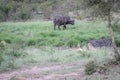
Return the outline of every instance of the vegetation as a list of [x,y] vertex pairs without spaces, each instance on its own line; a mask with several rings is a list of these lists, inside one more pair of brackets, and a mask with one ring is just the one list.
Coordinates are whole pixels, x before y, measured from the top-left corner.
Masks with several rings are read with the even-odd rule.
[[[77,45],[79,42],[81,46],[86,44],[87,42],[88,41],[92,39],[109,38],[108,32],[108,28],[106,27],[106,23],[100,22],[99,21],[95,23],[88,21],[76,21],[76,24],[74,26],[68,25],[67,26],[67,30],[58,30],[54,31],[52,22],[47,22],[43,21],[41,22],[27,22],[23,23],[23,22],[12,23],[6,22],[8,23],[0,23],[0,41],[5,41],[6,43],[13,44],[13,43],[20,44],[20,45],[23,44],[25,46],[30,46],[34,45],[39,46],[54,46],[58,47],[60,46],[73,47],[77,46]],[[116,35],[116,40],[119,46],[119,35]],[[61,27],[62,29],[62,26]]]
[[96,65],[94,61],[92,61],[86,64],[85,73],[88,75],[90,75],[96,72],[97,70],[97,63]]
[[[36,45],[37,46],[63,46],[74,47],[78,45],[76,44],[80,43],[81,46],[86,44],[87,42],[88,41],[92,39],[106,38],[110,37],[108,35],[108,28],[106,27],[106,23],[100,22],[99,21],[95,23],[88,21],[87,22],[81,21],[76,21],[76,24],[74,26],[68,25],[67,26],[67,30],[58,30],[54,31],[53,23],[51,22],[47,22],[44,21],[40,22],[27,22],[23,23],[23,22],[12,23],[6,22],[8,23],[0,23],[0,41],[5,41],[7,43],[12,44],[14,43],[22,45],[21,44],[28,46]],[[62,29],[62,26],[61,27]]]
[[73,9],[75,10],[79,9],[79,5],[78,7],[79,3],[78,5],[79,0],[73,0],[75,1],[70,0],[66,2],[66,0],[0,0],[0,21],[21,21],[33,19],[37,17],[42,18],[38,16],[42,16],[46,19],[50,19],[52,15],[55,15],[60,13],[66,15],[68,15],[69,11],[73,11]]
[[[120,61],[120,55],[118,51],[118,47],[120,46],[120,23],[119,21],[120,15],[114,15],[120,13],[120,0],[0,0],[0,72],[9,71],[17,69],[24,68],[23,71],[18,74],[17,75],[17,71],[13,72],[8,72],[11,76],[7,77],[8,73],[4,73],[0,73],[0,79],[5,79],[1,77],[9,78],[10,80],[17,79],[27,78],[34,77],[30,79],[38,79],[45,76],[49,77],[49,73],[53,77],[59,74],[64,76],[66,80],[95,80],[99,79],[102,80],[106,79],[107,80],[111,79],[115,80],[120,79],[120,64],[119,59]],[[67,25],[67,30],[62,30],[64,26],[60,26],[61,30],[59,30],[56,26],[56,30],[54,30],[54,26],[52,20],[55,15],[68,15],[75,20],[75,25]],[[93,50],[88,50],[87,47],[88,40],[103,39],[103,38],[112,39],[113,48],[111,47],[106,47],[96,48]],[[70,75],[75,75],[71,78],[66,78]],[[30,67],[29,70],[24,69],[27,67]],[[85,70],[86,75],[83,76]],[[51,69],[55,67],[55,70]],[[27,73],[31,70],[29,74]],[[47,66],[49,67],[42,67]],[[39,72],[34,72],[37,71]],[[50,79],[53,80],[55,79]],[[19,73],[19,69],[18,72]]]
[[114,33],[112,27],[112,16],[111,12],[117,12],[118,11],[119,13],[119,9],[120,5],[119,6],[120,2],[120,1],[116,0],[85,0],[82,2],[86,4],[86,8],[90,7],[92,9],[96,12],[94,13],[97,13],[97,17],[99,15],[104,16],[108,17],[107,18],[108,25],[111,38],[113,47],[115,52],[115,57],[119,62],[120,60],[120,54],[118,50],[115,42]]
[[26,56],[26,52],[25,54],[23,47],[19,45],[13,44],[7,44],[7,45],[0,47],[0,54],[1,52],[0,57],[0,71],[5,70],[9,70],[18,68],[16,63],[18,62],[14,62],[18,59]]
[[[53,63],[68,63],[72,61],[74,61],[73,62],[78,60],[87,58],[88,59],[100,59],[100,60],[107,57],[111,57],[108,49],[106,52],[106,48],[104,51],[104,49],[91,52],[87,51],[82,51],[84,52],[79,51],[79,52],[72,50],[74,51],[68,50],[62,51],[58,49],[62,47],[64,48],[71,47],[76,47],[78,43],[82,46],[85,45],[86,45],[87,41],[93,39],[105,38],[109,38],[108,29],[106,26],[107,24],[104,22],[97,21],[94,23],[90,21],[76,21],[76,23],[74,26],[68,25],[67,26],[67,30],[60,30],[58,29],[54,31],[53,23],[50,21],[51,22],[46,21],[43,21],[39,22],[15,22],[17,23],[12,22],[8,22],[0,23],[0,51],[1,55],[0,53],[1,72],[3,70],[8,70],[15,69],[17,68],[27,66],[25,65],[36,64],[45,65]],[[119,35],[116,35],[116,39],[118,42],[118,46],[119,44]],[[38,48],[40,49],[35,49],[35,47]],[[105,56],[108,55],[110,56]]]
[[[107,48],[97,49],[99,50],[93,51],[88,51],[80,52],[75,49],[65,49],[63,50],[62,48],[46,47],[42,46],[44,47],[34,48],[36,47],[27,47],[23,49],[22,50],[21,48],[17,46],[15,47],[20,48],[15,51],[17,52],[14,51],[14,55],[12,52],[13,52],[11,48],[11,46],[6,46],[9,48],[7,48],[3,51],[2,58],[1,62],[0,71],[8,71],[18,69],[23,67],[34,66],[45,66],[53,64],[55,65],[56,64],[67,64],[76,63],[81,61],[88,62],[90,60],[95,60],[100,62],[104,62],[107,58],[109,60],[113,59],[112,53],[111,52],[113,51]],[[83,56],[83,52],[84,54],[86,56]],[[89,58],[88,56],[89,53]],[[88,72],[89,73],[90,69]]]

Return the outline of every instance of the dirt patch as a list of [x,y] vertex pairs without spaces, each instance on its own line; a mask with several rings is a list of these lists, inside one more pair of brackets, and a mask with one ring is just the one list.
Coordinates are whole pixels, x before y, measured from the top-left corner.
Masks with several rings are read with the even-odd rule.
[[79,77],[84,75],[84,67],[85,63],[84,62],[78,65],[77,64],[77,63],[72,64],[58,65],[43,67],[41,67],[35,66],[31,68],[23,69],[11,72],[7,72],[3,73],[0,74],[0,80],[56,80],[56,79],[58,80],[67,78],[71,77],[72,78],[79,76]]
[[96,79],[105,80],[119,80],[120,78],[120,65],[111,65],[109,69],[110,69],[109,73],[108,71],[107,74],[101,74],[97,72],[95,74],[88,76],[84,74],[84,70],[86,62],[82,61],[80,62],[79,62],[68,64],[55,65],[51,66],[42,67],[36,66],[28,68],[15,71],[10,72],[0,73],[0,80],[98,80]]

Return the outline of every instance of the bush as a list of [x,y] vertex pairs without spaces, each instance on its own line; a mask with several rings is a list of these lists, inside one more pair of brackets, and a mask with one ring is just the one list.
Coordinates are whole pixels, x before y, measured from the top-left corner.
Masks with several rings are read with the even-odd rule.
[[103,74],[107,72],[109,70],[107,65],[101,65],[103,66],[98,66],[98,72]]
[[31,18],[31,11],[29,6],[22,5],[22,7],[17,9],[16,13],[12,16],[12,19],[15,20],[27,20]]
[[10,55],[16,57],[20,57],[21,56],[21,52],[20,54],[19,50],[17,50],[13,48],[13,49],[10,53]]
[[97,68],[97,64],[93,61],[91,61],[88,63],[87,64],[85,67],[85,72],[87,75],[91,75],[96,72]]

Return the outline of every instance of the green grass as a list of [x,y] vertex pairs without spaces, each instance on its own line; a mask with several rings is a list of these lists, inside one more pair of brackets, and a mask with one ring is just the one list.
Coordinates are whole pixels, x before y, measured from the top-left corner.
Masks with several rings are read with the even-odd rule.
[[[74,25],[67,25],[67,30],[54,30],[53,23],[50,21],[42,21],[40,22],[8,22],[0,23],[0,41],[4,40],[7,44],[7,45],[0,47],[0,62],[1,66],[0,67],[0,71],[15,69],[26,66],[31,65],[38,65],[36,64],[42,65],[57,64],[61,64],[65,63],[74,62],[78,61],[82,59],[89,60],[98,59],[96,60],[101,61],[108,58],[111,58],[111,55],[112,51],[107,49],[100,49],[96,51],[87,51],[79,52],[73,49],[73,50],[66,49],[61,50],[57,50],[61,47],[76,47],[79,42],[81,46],[82,45],[85,45],[87,41],[92,40],[90,39],[109,38],[109,32],[107,26],[106,28],[107,24],[104,22],[98,21],[94,22],[88,21],[76,21],[76,24]],[[117,43],[120,43],[119,40],[119,35],[114,36],[116,37]],[[32,48],[30,47],[31,45],[32,47]]]
[[78,49],[71,48],[73,49],[65,49],[50,47],[42,47],[38,48],[34,47],[21,48],[21,46],[17,46],[16,44],[16,50],[12,50],[15,49],[13,46],[9,46],[4,49],[3,52],[2,56],[3,60],[1,62],[0,71],[3,71],[17,69],[23,67],[39,65],[40,66],[45,66],[55,64],[53,65],[58,64],[67,64],[81,61],[82,60],[84,61],[95,60],[99,63],[100,62],[104,63],[106,62],[107,64],[107,60],[109,60],[113,59],[113,55],[112,57],[113,52],[112,49],[102,48],[95,51],[81,51],[83,52],[76,50]]
[[[67,30],[58,30],[58,29],[54,31],[53,27],[53,23],[49,21],[50,22],[41,21],[43,22],[15,22],[17,23],[10,22],[0,23],[0,40],[3,40],[9,43],[23,43],[29,46],[30,45],[47,46],[76,46],[78,42],[79,43],[82,45],[86,44],[87,41],[93,39],[104,38],[109,37],[108,29],[107,28],[105,23],[101,22],[96,22],[80,21],[76,21],[76,24],[72,26],[73,25],[67,25]],[[62,26],[61,29],[63,28]]]

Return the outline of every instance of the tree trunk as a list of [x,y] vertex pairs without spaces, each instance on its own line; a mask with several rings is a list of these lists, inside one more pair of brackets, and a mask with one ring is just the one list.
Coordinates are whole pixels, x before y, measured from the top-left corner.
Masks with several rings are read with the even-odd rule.
[[115,55],[116,60],[119,61],[120,61],[120,55],[116,45],[114,35],[111,23],[111,13],[110,15],[111,10],[109,8],[108,10],[108,25],[111,38],[112,42],[112,45],[114,49]]

